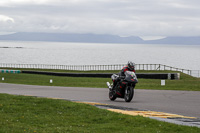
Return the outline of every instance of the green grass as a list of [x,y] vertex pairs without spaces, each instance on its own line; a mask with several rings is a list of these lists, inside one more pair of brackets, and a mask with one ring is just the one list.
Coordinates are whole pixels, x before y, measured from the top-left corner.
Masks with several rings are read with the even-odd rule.
[[[39,85],[56,86],[61,86],[78,87],[106,87],[106,81],[110,79],[104,78],[91,78],[75,77],[71,77],[53,76],[44,75],[32,74],[22,74],[24,73],[18,74],[12,74],[6,73],[8,74],[0,74],[0,80],[1,83],[9,83],[22,84],[35,85]],[[1,79],[2,79],[1,77],[4,77],[5,80],[3,82]],[[51,78],[53,81],[53,83],[51,85],[50,80]]]
[[[0,73],[0,83],[11,83],[20,84],[37,85],[58,86],[79,87],[87,87],[106,88],[106,83],[107,81],[111,82],[111,78],[96,78],[76,77],[66,77],[52,76],[46,75],[28,74],[24,74],[22,73],[18,74]],[[166,80],[166,84],[165,86],[161,86],[161,80],[159,79],[139,79],[139,83],[136,85],[136,89],[148,89],[169,90],[181,90],[196,91],[200,91],[200,78],[196,78],[183,73],[181,73],[181,79],[179,80]],[[117,73],[120,71],[76,71],[56,70],[51,70],[54,72],[77,72],[94,73]],[[137,71],[137,73],[176,73],[178,72],[170,71]],[[49,83],[50,79],[54,79],[52,84]],[[2,77],[6,78],[3,82],[2,79],[1,81]],[[51,71],[49,70],[43,70],[44,71]],[[35,69],[35,70],[40,71],[42,71],[40,70]]]
[[132,116],[120,114],[108,111],[103,109],[99,109],[93,106],[79,103],[74,103],[69,101],[61,100],[56,100],[44,98],[39,98],[23,96],[16,96],[4,94],[0,94],[0,133],[20,133],[24,132],[41,133],[56,133],[74,132],[78,133],[81,132],[103,133],[101,132],[111,133],[115,132],[128,133],[159,133],[175,133],[179,132],[184,133],[200,133],[200,128],[194,127],[184,126],[167,123],[139,116]]

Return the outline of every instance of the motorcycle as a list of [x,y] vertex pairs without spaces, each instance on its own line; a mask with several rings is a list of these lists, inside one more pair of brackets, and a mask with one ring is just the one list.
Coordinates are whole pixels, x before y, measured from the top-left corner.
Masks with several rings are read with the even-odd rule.
[[131,71],[127,71],[125,72],[125,76],[126,77],[115,74],[112,75],[111,78],[113,82],[113,83],[117,81],[116,85],[115,86],[114,88],[112,83],[111,85],[108,81],[107,84],[107,85],[109,89],[109,98],[112,102],[113,101],[117,98],[124,98],[126,102],[130,102],[132,99],[134,95],[134,89],[137,82],[138,84],[138,80],[137,77],[135,73]]

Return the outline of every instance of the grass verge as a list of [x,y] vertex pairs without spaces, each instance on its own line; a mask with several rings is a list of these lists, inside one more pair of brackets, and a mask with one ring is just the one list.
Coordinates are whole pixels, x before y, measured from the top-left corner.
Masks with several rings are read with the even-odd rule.
[[[58,86],[80,87],[88,87],[107,88],[106,83],[107,81],[111,82],[111,78],[96,78],[76,77],[66,77],[52,76],[44,75],[28,74],[24,74],[22,73],[18,74],[0,73],[0,83],[11,83],[20,84],[37,85]],[[139,79],[139,83],[136,85],[136,89],[148,89],[169,90],[181,90],[196,91],[200,91],[200,78],[196,78],[183,73],[181,73],[181,79],[179,80],[166,80],[166,84],[165,86],[161,86],[161,80],[159,79]],[[55,70],[51,70],[54,72],[74,72],[79,73],[77,72],[94,73],[117,73],[120,71],[75,71]],[[137,73],[176,73],[173,71],[137,71]],[[50,79],[53,79],[53,83],[49,83]],[[51,71],[49,70],[42,70],[45,71]],[[4,80],[2,80],[2,77],[4,77]],[[37,69],[36,69],[38,71],[42,71]]]
[[190,133],[188,132],[196,133],[200,132],[200,128],[195,127],[183,126],[162,122],[139,116],[132,116],[120,114],[108,111],[103,109],[99,109],[93,106],[79,103],[74,103],[69,101],[61,100],[56,100],[44,98],[39,98],[24,96],[16,96],[5,94],[0,94],[0,132],[7,132],[11,133],[13,132],[17,133],[28,132],[38,132],[42,133],[61,132],[93,132],[97,133],[108,132],[138,132],[146,133],[144,132],[153,133],[157,132],[162,133],[174,133],[178,132],[185,133]]

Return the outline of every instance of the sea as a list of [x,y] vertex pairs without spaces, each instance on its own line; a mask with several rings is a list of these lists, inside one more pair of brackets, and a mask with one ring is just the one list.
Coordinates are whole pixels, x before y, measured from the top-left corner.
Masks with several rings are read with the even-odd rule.
[[60,65],[102,65],[121,64],[125,64],[129,61],[133,61],[137,64],[161,64],[179,68],[184,69],[196,70],[200,70],[200,45],[189,45],[155,44],[117,44],[95,43],[82,43],[60,42],[39,42],[17,41],[0,41],[0,63],[23,64],[53,64]]

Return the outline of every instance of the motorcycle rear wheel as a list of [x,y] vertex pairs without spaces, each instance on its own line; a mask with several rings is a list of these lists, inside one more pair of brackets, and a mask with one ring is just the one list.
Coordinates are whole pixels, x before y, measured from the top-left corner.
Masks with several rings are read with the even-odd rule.
[[129,86],[128,85],[125,89],[125,91],[124,98],[126,102],[130,102],[132,100],[134,93],[134,88]]

